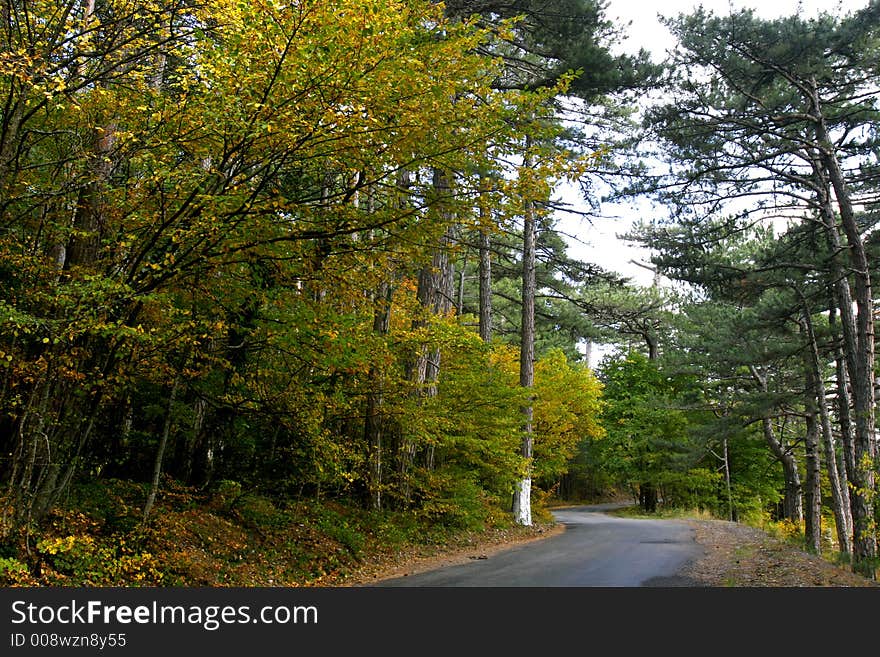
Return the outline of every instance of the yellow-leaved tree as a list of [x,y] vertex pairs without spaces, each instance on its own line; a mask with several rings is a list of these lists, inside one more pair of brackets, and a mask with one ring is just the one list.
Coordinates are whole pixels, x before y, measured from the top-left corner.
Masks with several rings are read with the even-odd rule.
[[[413,383],[407,371],[418,338],[456,358],[448,333],[421,323],[411,283],[453,224],[495,230],[476,210],[484,179],[504,180],[504,158],[521,149],[525,127],[518,119],[557,91],[505,92],[494,87],[502,65],[482,47],[491,36],[469,20],[447,20],[440,4],[426,1],[354,0],[344,3],[211,0],[66,0],[59,2],[12,1],[4,4],[0,88],[4,101],[0,139],[0,266],[4,282],[0,301],[1,447],[11,458],[1,466],[9,508],[21,526],[44,515],[80,476],[132,478],[152,484],[143,519],[148,518],[163,471],[200,486],[225,477],[273,483],[278,491],[328,491],[374,498],[408,480],[389,475],[417,432],[396,411],[413,400]],[[493,197],[513,205],[519,192],[501,184]]]

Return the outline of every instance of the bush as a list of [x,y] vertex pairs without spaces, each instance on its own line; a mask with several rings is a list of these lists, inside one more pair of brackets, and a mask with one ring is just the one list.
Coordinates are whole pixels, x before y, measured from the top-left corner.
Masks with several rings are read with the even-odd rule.
[[319,511],[315,526],[326,535],[343,545],[351,554],[357,558],[361,557],[365,544],[365,538],[358,528],[344,516],[329,508],[323,507]]
[[33,580],[26,565],[14,558],[0,557],[0,586],[27,586],[33,584]]
[[46,563],[55,571],[58,584],[75,586],[150,585],[158,585],[162,583],[162,573],[157,559],[150,552],[140,552],[126,544],[125,539],[120,539],[115,543],[102,544],[93,537],[84,535],[69,535],[65,537],[45,538],[37,542],[37,550]]
[[488,493],[472,478],[463,473],[454,473],[448,471],[432,473],[430,484],[426,489],[426,495],[417,516],[448,528],[472,531],[483,531],[487,523],[496,514],[492,513],[499,508],[499,501]]

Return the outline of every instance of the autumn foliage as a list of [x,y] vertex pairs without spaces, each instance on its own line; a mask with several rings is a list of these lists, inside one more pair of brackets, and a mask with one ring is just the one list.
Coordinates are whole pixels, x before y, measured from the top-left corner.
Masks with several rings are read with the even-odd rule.
[[[92,527],[52,525],[54,515],[73,490],[102,481],[129,481],[162,498],[170,482],[211,492],[223,481],[281,499],[341,499],[411,512],[434,521],[471,528],[504,511],[513,484],[525,466],[517,452],[521,398],[507,346],[483,344],[467,317],[425,306],[418,294],[418,277],[439,246],[455,258],[451,229],[501,230],[528,194],[545,196],[556,178],[584,165],[556,154],[520,180],[508,162],[529,132],[547,132],[547,123],[528,122],[561,87],[532,92],[496,90],[501,63],[480,47],[497,36],[466,20],[449,21],[437,3],[359,0],[344,3],[213,0],[66,2],[4,2],[0,67],[0,386],[3,518],[0,542],[13,546],[24,531],[43,535],[32,556],[64,574],[56,583],[158,583],[157,567],[149,551],[94,543]],[[600,394],[596,382],[555,353],[550,359],[538,411],[539,473],[549,481],[562,469],[578,433],[599,431],[589,418]],[[419,353],[440,355],[443,371],[433,382],[413,377],[413,360]],[[143,510],[128,500],[125,511],[145,533],[157,521],[151,499]],[[497,207],[488,226],[479,210],[487,201]],[[583,383],[583,396],[568,402],[564,394]],[[11,560],[4,571],[28,581]]]

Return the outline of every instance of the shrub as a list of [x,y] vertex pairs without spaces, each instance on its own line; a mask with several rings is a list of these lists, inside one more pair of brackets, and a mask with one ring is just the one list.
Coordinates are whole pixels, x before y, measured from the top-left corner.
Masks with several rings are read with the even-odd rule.
[[26,565],[14,558],[0,557],[0,586],[28,586],[34,583],[32,578]]
[[37,542],[37,549],[40,555],[57,575],[58,584],[78,586],[143,585],[158,585],[162,583],[162,573],[157,559],[150,552],[141,552],[129,546],[123,538],[107,544],[99,543],[94,537],[82,535],[69,535],[64,537],[45,538]]

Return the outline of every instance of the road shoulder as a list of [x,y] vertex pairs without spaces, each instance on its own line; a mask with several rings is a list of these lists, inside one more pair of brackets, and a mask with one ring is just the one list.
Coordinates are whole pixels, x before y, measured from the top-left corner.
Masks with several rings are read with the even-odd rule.
[[755,527],[722,520],[687,520],[694,528],[696,542],[705,550],[702,557],[690,563],[678,574],[692,586],[715,587],[870,587],[878,584],[851,572],[848,568],[836,565],[819,556],[810,554]]

